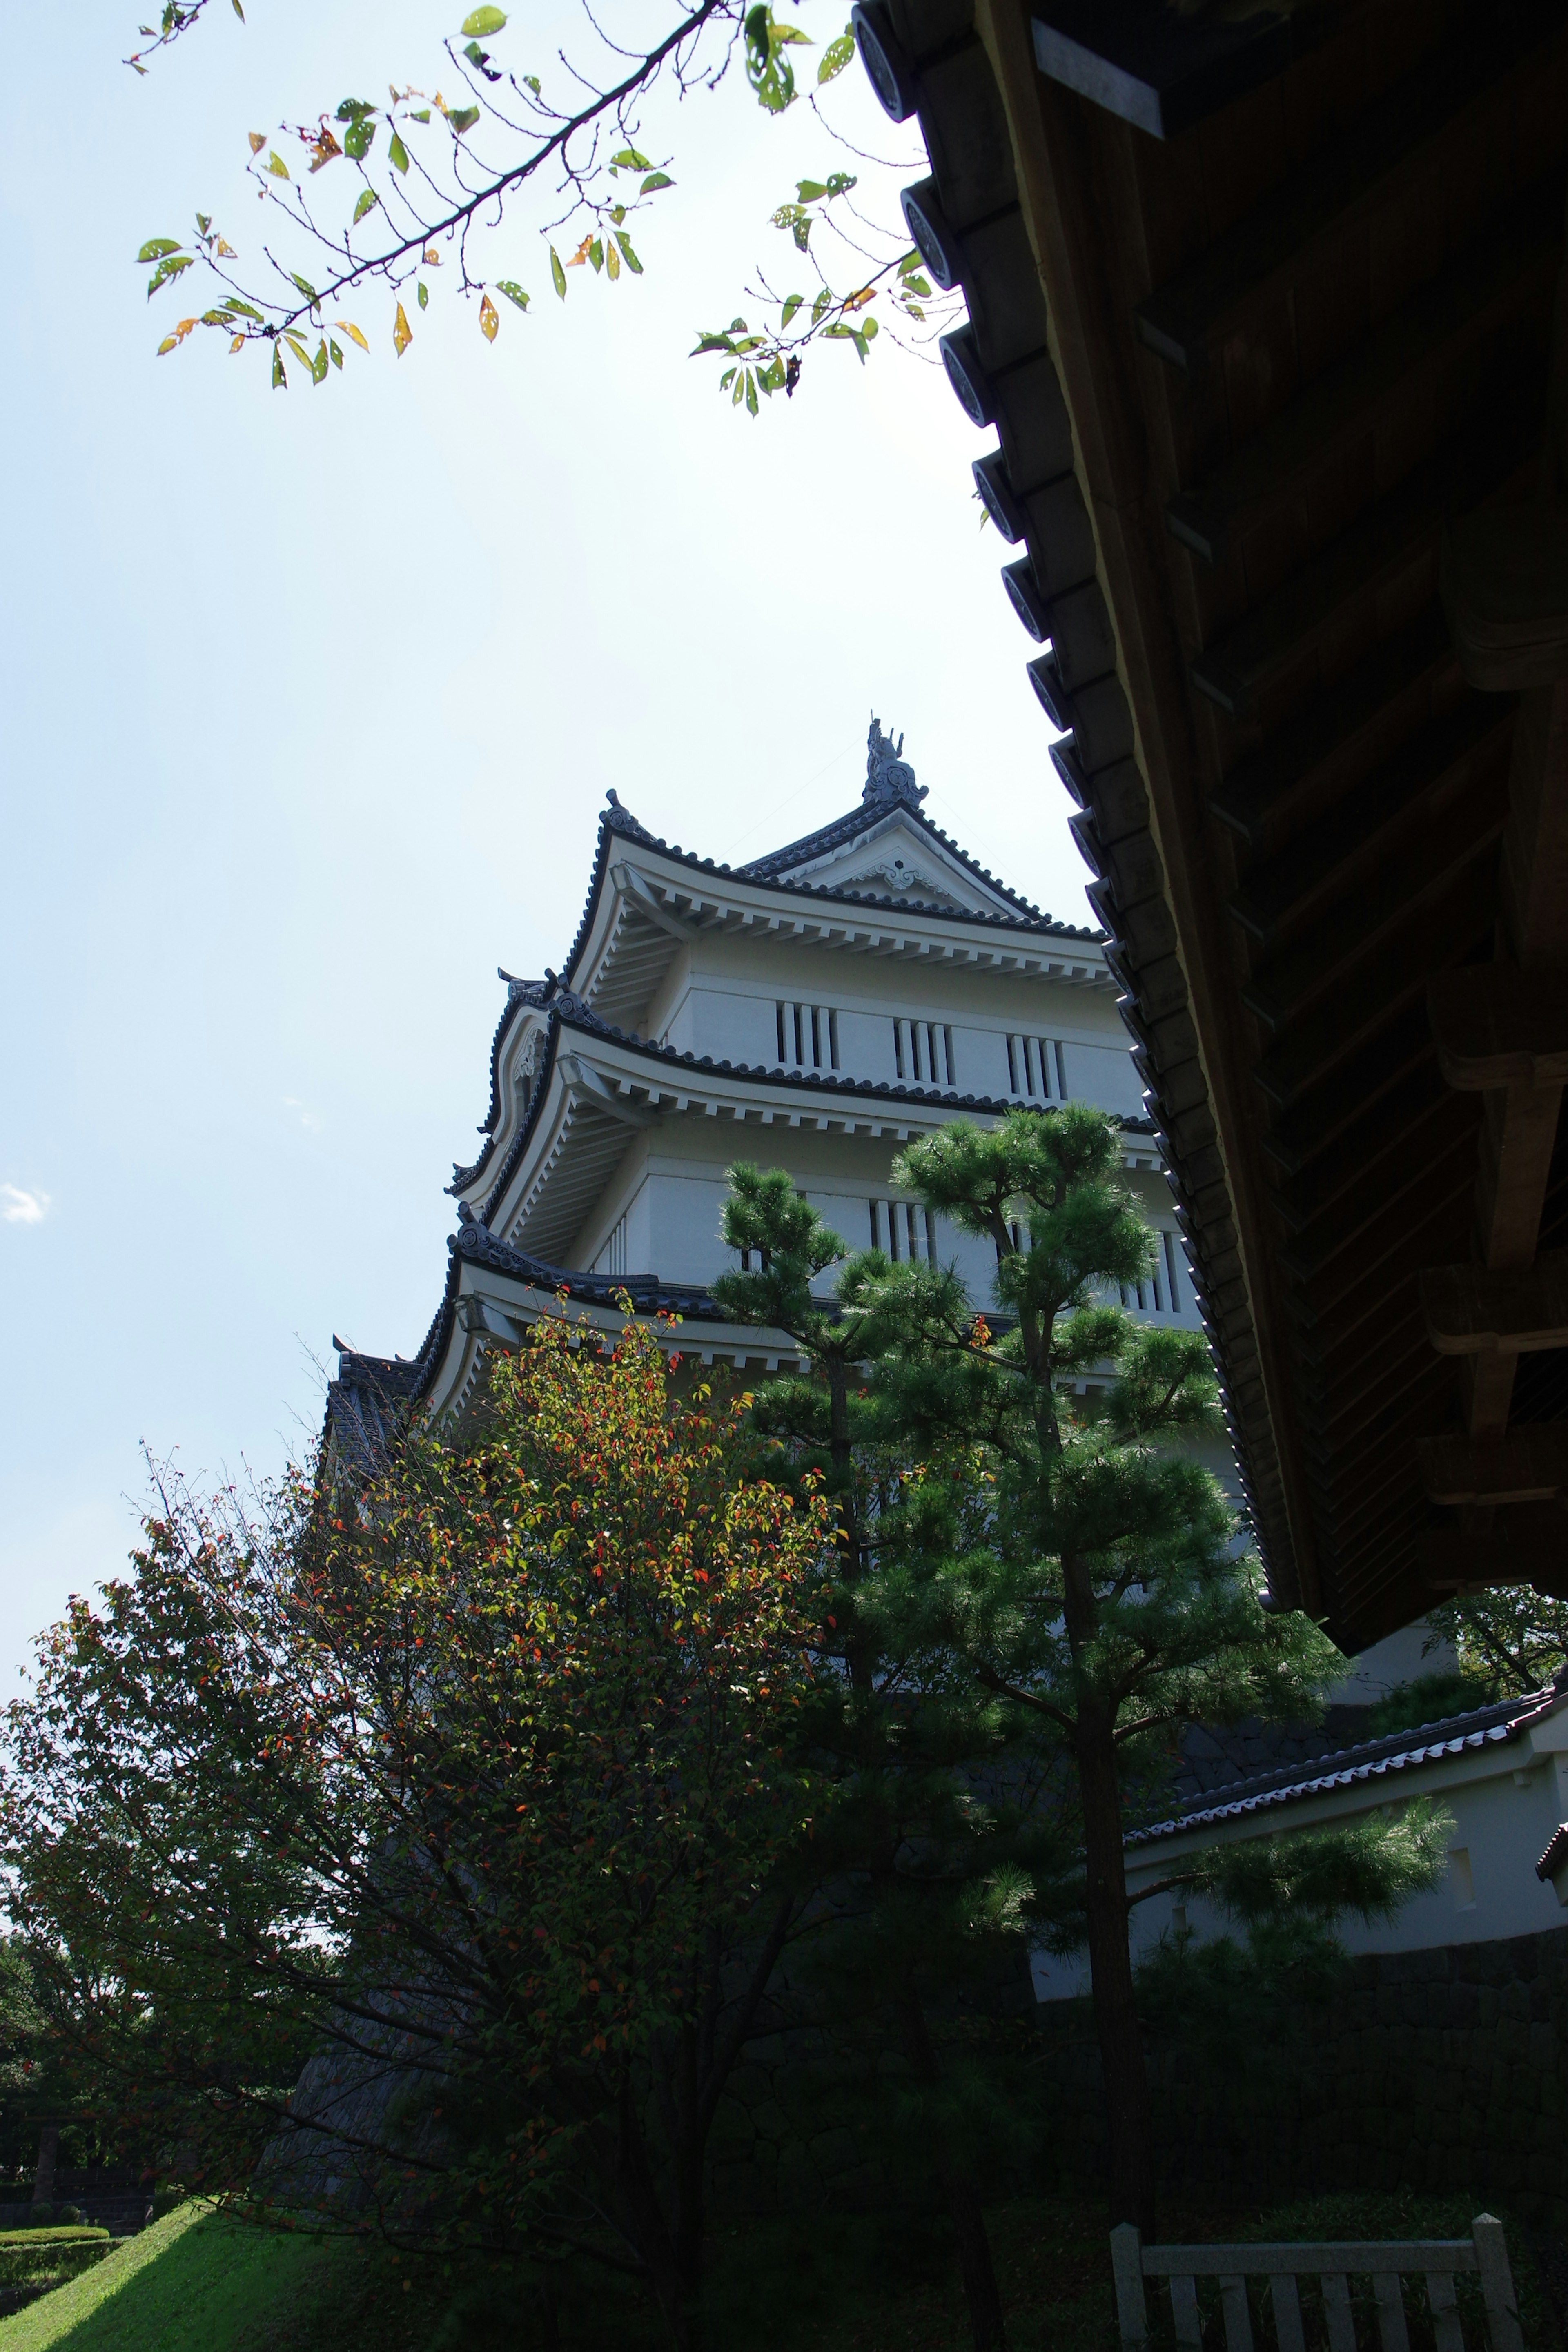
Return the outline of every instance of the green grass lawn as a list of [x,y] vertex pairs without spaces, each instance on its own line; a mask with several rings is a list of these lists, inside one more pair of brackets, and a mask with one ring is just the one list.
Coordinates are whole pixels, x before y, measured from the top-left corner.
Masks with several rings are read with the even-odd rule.
[[[384,2251],[307,2235],[265,2234],[192,2201],[116,2249],[94,2269],[0,2324],[0,2352],[521,2352],[541,2341],[527,2285],[513,2273],[401,2263]],[[707,2340],[713,2352],[968,2352],[963,2295],[941,2231],[928,2217],[879,2220],[826,2217],[722,2231],[714,2241]],[[1116,2338],[1103,2212],[1080,2204],[1030,2200],[996,2209],[989,2219],[1015,2352],[1114,2352]],[[1163,2236],[1353,2237],[1464,2234],[1474,2200],[1346,2197],[1252,2216],[1172,2210],[1163,2216]],[[663,2352],[661,2332],[612,2285],[595,2276],[563,2294],[558,2338],[563,2352]],[[1510,2249],[1530,2352],[1554,2352],[1557,2340],[1521,2233],[1510,2227]],[[1412,2324],[1413,2352],[1425,2332]]]

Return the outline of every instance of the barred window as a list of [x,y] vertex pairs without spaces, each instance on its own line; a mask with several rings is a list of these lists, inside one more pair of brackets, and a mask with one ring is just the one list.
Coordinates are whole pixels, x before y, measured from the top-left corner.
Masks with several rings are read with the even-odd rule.
[[893,1023],[896,1073],[900,1081],[951,1087],[956,1084],[952,1026],[896,1016]]
[[775,1003],[777,1063],[783,1067],[794,1069],[840,1069],[837,1008],[781,1000]]
[[1068,1099],[1064,1054],[1061,1041],[1018,1033],[1007,1034],[1006,1045],[1010,1091],[1015,1097],[1064,1102]]
[[910,1202],[872,1199],[868,1204],[871,1246],[882,1250],[896,1262],[923,1262],[933,1265],[938,1263],[935,1218],[933,1213]]

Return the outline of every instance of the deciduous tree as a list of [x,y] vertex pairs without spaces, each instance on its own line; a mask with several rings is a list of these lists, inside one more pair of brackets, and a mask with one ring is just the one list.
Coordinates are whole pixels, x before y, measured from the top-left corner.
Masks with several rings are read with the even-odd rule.
[[[454,1446],[418,1428],[368,1483],[312,1463],[258,1510],[165,1485],[131,1574],[72,1610],[44,1641],[33,1692],[9,1707],[0,1824],[11,1902],[59,2023],[115,2066],[145,2112],[163,2103],[212,2180],[259,2189],[424,2243],[578,2251],[636,2273],[655,2294],[678,2345],[695,2341],[707,2131],[795,1913],[775,1866],[810,1805],[794,1727],[811,1679],[809,1597],[824,1557],[825,1505],[749,1475],[741,1408],[674,1396],[658,1338],[633,1325],[607,1359],[563,1319],[549,1320],[518,1359],[496,1364],[482,1436]],[[298,2098],[288,2093],[304,2053],[315,2053]]]

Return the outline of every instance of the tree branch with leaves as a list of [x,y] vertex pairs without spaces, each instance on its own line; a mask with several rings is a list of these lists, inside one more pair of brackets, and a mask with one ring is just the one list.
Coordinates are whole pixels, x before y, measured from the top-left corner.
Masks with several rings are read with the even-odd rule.
[[[736,67],[764,118],[783,117],[801,98],[792,52],[813,42],[802,26],[775,17],[767,0],[689,0],[654,38],[626,38],[584,3],[584,47],[537,71],[505,58],[516,37],[500,6],[476,7],[442,44],[439,87],[389,84],[385,101],[349,96],[306,121],[249,134],[246,178],[264,209],[262,236],[248,255],[216,223],[216,210],[197,212],[194,236],[150,236],[136,257],[150,269],[149,299],[171,286],[202,287],[205,305],[176,320],[157,347],[166,356],[204,329],[226,338],[231,355],[259,346],[269,355],[273,388],[286,391],[295,364],[318,386],[344,367],[348,345],[370,352],[370,335],[347,310],[370,293],[390,299],[392,348],[402,358],[438,286],[472,304],[486,341],[497,341],[505,306],[526,314],[534,298],[517,275],[498,275],[489,256],[525,199],[557,299],[565,301],[574,268],[616,282],[645,274],[637,242],[672,178],[669,163],[644,152],[646,115],[660,91],[680,100],[721,88]],[[752,291],[764,320],[700,334],[692,355],[729,358],[719,388],[753,416],[776,390],[793,395],[810,346],[847,342],[864,362],[878,330],[876,301],[899,337],[932,335],[931,283],[903,237],[850,205],[859,174],[841,170],[796,182],[796,194],[771,215],[815,271],[815,287],[777,294],[764,271]],[[172,3],[147,47],[127,60],[137,69],[198,24],[208,0]],[[813,109],[854,57],[847,26],[823,47],[809,101]],[[821,263],[824,240],[841,247],[851,282],[834,286]]]

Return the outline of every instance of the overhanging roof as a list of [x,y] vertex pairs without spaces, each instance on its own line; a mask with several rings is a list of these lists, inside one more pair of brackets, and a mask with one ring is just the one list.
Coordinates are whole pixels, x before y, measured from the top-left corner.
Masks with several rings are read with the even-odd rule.
[[1251,1776],[1188,1801],[1179,1812],[1165,1820],[1128,1832],[1123,1842],[1129,1849],[1161,1843],[1184,1833],[1262,1814],[1342,1788],[1369,1785],[1419,1766],[1473,1757],[1477,1751],[1519,1743],[1528,1731],[1545,1723],[1563,1704],[1564,1692],[1554,1685],[1545,1691],[1510,1697],[1462,1714],[1319,1755],[1310,1763]]
[[[1358,1648],[1465,1581],[1568,1573],[1559,1506],[1522,1497],[1458,1518],[1436,1498],[1424,1444],[1445,1433],[1475,1450],[1568,1410],[1568,1352],[1546,1345],[1510,1360],[1489,1423],[1460,1355],[1438,1352],[1417,1276],[1426,1268],[1529,1264],[1537,1244],[1568,1240],[1568,1160],[1544,1064],[1531,1066],[1535,1204],[1499,1259],[1482,1132],[1502,1134],[1519,1107],[1440,1055],[1428,985],[1445,974],[1541,963],[1552,926],[1568,943],[1568,891],[1546,909],[1541,825],[1566,804],[1562,747],[1549,734],[1565,625],[1548,606],[1523,620],[1551,642],[1527,678],[1489,660],[1521,566],[1473,625],[1452,624],[1488,553],[1473,517],[1563,493],[1568,416],[1543,440],[1553,355],[1568,384],[1560,277],[1568,174],[1568,14],[1558,0],[1410,10],[1393,0],[1265,9],[1177,8],[1164,0],[871,0],[855,10],[863,58],[900,120],[918,110],[932,176],[906,196],[910,226],[938,280],[963,289],[969,326],[945,340],[955,393],[977,425],[994,425],[1001,449],[977,469],[990,512],[1024,552],[1006,572],[1163,1135],[1255,1519],[1274,1587]],[[1517,723],[1511,683],[1534,693],[1533,736]],[[1521,758],[1554,782],[1510,794]]]
[[[904,1139],[956,1116],[1002,1117],[1014,1101],[924,1085],[857,1078],[842,1072],[791,1071],[661,1046],[602,1021],[571,992],[561,989],[549,1002],[544,1047],[528,1108],[498,1164],[461,1172],[452,1187],[485,1227],[515,1234],[521,1220],[542,1254],[568,1244],[582,1221],[582,1192],[601,1184],[626,1149],[630,1130],[669,1113]],[[1129,1165],[1161,1166],[1152,1119],[1123,1118]]]

